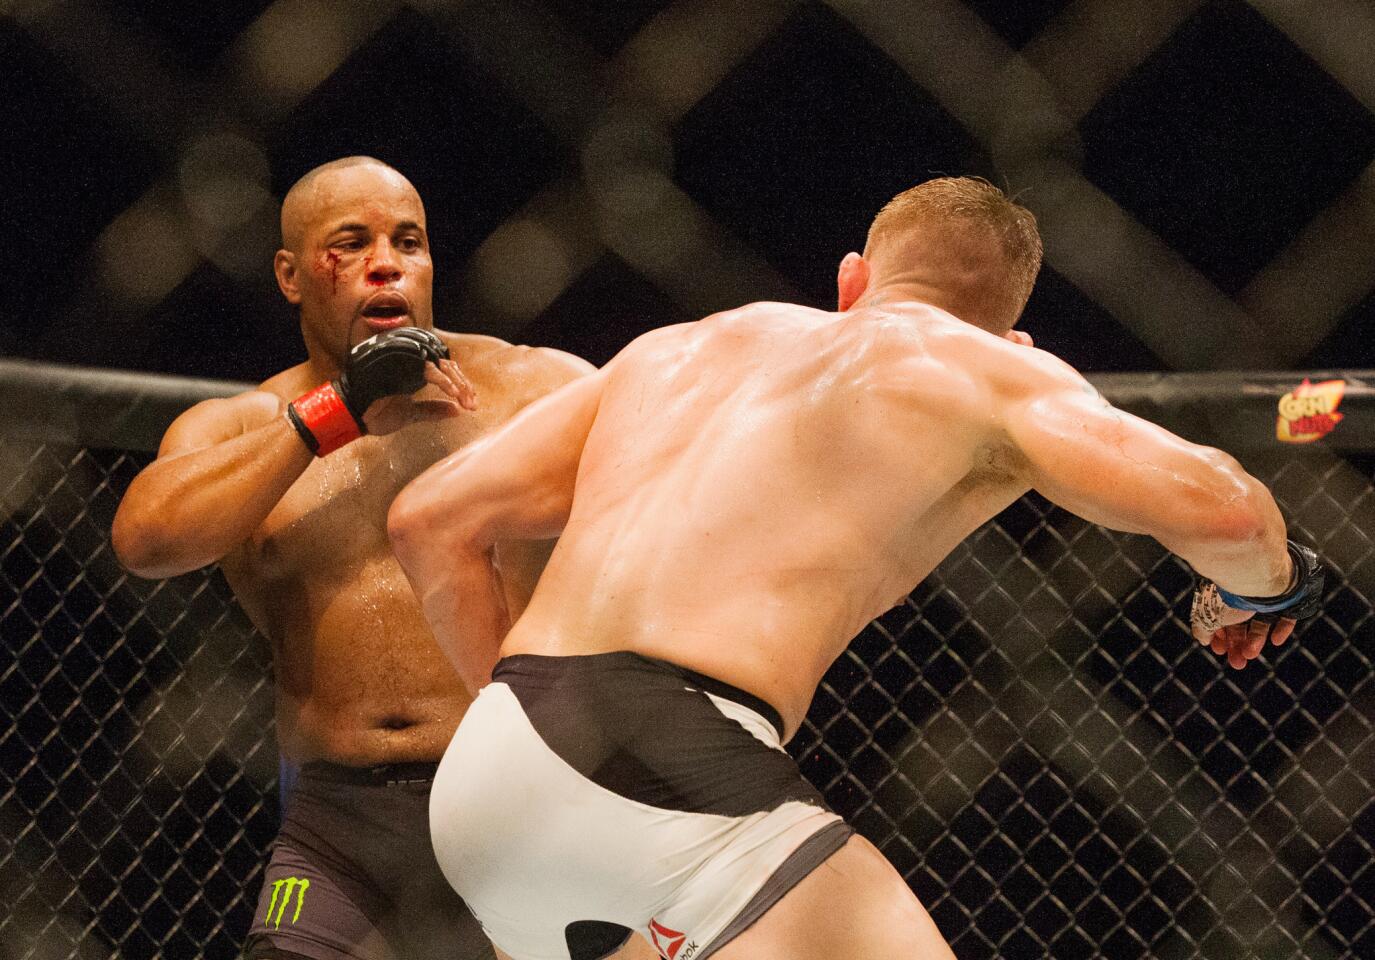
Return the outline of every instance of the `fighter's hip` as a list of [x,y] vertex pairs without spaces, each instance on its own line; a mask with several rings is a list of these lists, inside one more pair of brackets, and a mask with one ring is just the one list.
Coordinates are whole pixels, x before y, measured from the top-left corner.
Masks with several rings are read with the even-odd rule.
[[763,911],[846,839],[850,833],[780,747],[778,716],[762,701],[722,684],[710,692],[679,668],[629,652],[577,657],[515,656],[502,661],[461,725],[439,769],[430,803],[431,830],[441,868],[499,946],[519,960],[566,955],[576,931],[591,922],[644,933],[676,931],[709,952],[744,914]]

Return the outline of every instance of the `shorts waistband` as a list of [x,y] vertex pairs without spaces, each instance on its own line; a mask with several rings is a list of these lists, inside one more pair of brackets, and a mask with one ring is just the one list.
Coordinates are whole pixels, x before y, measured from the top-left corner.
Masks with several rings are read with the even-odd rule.
[[390,786],[432,782],[439,762],[404,762],[362,767],[349,766],[322,760],[311,760],[300,765],[301,776],[338,783],[371,786]]
[[501,658],[493,669],[493,681],[500,681],[504,677],[548,682],[589,679],[606,670],[630,669],[677,677],[687,685],[703,692],[729,700],[757,713],[775,729],[781,741],[784,730],[781,714],[764,699],[725,682],[669,662],[630,651],[614,651],[602,653],[571,656],[549,656],[533,654],[516,654]]

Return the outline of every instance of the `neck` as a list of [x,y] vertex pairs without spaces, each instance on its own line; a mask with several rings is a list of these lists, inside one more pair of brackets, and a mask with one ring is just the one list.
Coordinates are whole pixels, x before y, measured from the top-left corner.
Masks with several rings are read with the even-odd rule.
[[871,286],[851,305],[850,310],[887,306],[905,302],[914,302],[949,310],[945,303],[949,298],[941,295],[940,291],[922,283],[891,283],[877,286]]
[[334,356],[308,334],[304,335],[307,357],[306,365],[315,379],[322,382],[339,376],[342,370],[342,361]]
[[851,306],[851,310],[892,305],[905,302],[914,302],[939,309],[958,319],[990,332],[997,332],[991,325],[983,324],[979,309],[949,291],[933,285],[915,281],[888,283],[869,289]]

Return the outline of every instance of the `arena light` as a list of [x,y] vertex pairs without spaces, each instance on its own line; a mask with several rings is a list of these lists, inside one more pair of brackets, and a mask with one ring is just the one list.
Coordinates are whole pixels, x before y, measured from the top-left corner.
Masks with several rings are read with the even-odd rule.
[[672,5],[650,20],[615,57],[612,87],[621,98],[641,102],[648,100],[656,105],[660,121],[668,127],[720,84],[728,72],[750,55],[799,6],[798,0],[753,0],[747,4],[732,0],[686,0]]
[[495,333],[508,339],[519,340],[523,329],[533,315],[526,312],[535,300],[524,290],[520,300],[494,300],[493,296],[516,282],[510,271],[500,261],[503,253],[487,249],[503,239],[505,227],[513,223],[537,224],[558,246],[560,261],[564,269],[562,284],[555,289],[549,274],[550,286],[541,288],[539,298],[552,302],[603,255],[605,247],[597,235],[589,199],[579,183],[563,180],[542,191],[524,205],[482,243],[467,266],[461,297],[465,302],[464,313],[483,316]]
[[186,147],[177,166],[177,177],[183,204],[194,218],[217,232],[246,224],[261,205],[274,201],[269,191],[270,169],[264,149],[255,141],[228,131],[219,131],[198,137]]
[[[1375,186],[1374,163],[1295,238],[1283,252],[1257,274],[1237,298],[1268,327],[1285,357],[1301,357],[1322,340],[1350,307],[1375,287]],[[1248,0],[1270,23],[1282,31],[1369,110],[1375,113],[1375,79],[1368,67],[1370,51],[1375,48],[1375,10],[1358,0],[1345,0],[1325,6],[1322,16],[1283,0]]]
[[1270,337],[1229,298],[1221,293],[1189,264],[1066,163],[1052,160],[1013,169],[1038,182],[1038,189],[1028,191],[1023,201],[1037,214],[1046,243],[1046,260],[1125,324],[1167,364],[1180,371],[1223,368],[1270,369],[1280,364]]
[[1375,77],[1369,68],[1370,52],[1375,49],[1375,9],[1361,0],[1330,0],[1322,6],[1320,15],[1305,5],[1286,0],[1246,0],[1249,4],[1280,30],[1346,88],[1371,111],[1375,113]]
[[1108,93],[1151,55],[1202,5],[1202,0],[1076,0],[1059,13],[1021,52],[1031,66],[1047,79],[1062,110],[1072,123],[1077,123]]
[[596,204],[618,215],[632,216],[651,209],[660,202],[671,185],[668,179],[673,163],[673,146],[667,131],[652,119],[627,110],[613,110],[585,134],[580,151],[584,181]]
[[1277,353],[1284,359],[1304,356],[1312,350],[1344,315],[1375,288],[1375,164],[1370,165],[1347,190],[1319,214],[1238,294],[1238,301],[1268,328]]

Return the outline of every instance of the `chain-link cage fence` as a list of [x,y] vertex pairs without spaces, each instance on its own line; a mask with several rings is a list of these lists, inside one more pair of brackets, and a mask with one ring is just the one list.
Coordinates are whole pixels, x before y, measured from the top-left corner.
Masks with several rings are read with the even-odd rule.
[[[1109,534],[1030,495],[973,535],[903,604],[871,624],[829,673],[792,750],[832,804],[885,851],[928,907],[962,960],[991,957],[1375,957],[1375,697],[1371,597],[1375,590],[1375,454],[1333,445],[1373,436],[1365,409],[1348,401],[1347,421],[1326,441],[1295,448],[1273,442],[1279,380],[1105,377],[1107,395],[1146,413],[1182,415],[1189,436],[1224,433],[1277,495],[1294,532],[1323,552],[1333,571],[1323,615],[1243,672],[1233,672],[1186,634],[1190,572],[1146,538]],[[234,957],[246,929],[277,816],[269,659],[217,572],[209,570],[158,583],[128,578],[112,556],[107,533],[118,499],[172,413],[194,396],[228,387],[78,373],[10,364],[0,374],[0,399],[11,413],[0,431],[0,624],[0,694],[6,725],[0,757],[0,955],[22,958]],[[1348,378],[1348,396],[1370,394],[1360,378]]]
[[0,249],[30,266],[0,317],[0,352],[74,362],[93,355],[114,366],[251,376],[296,362],[289,313],[265,268],[277,247],[279,201],[290,182],[316,164],[349,153],[375,154],[409,175],[424,198],[435,248],[438,315],[468,317],[474,331],[606,359],[635,332],[761,299],[832,303],[834,265],[889,197],[938,172],[983,174],[1016,194],[1039,218],[1047,261],[1026,315],[1030,333],[1092,369],[1274,369],[1370,363],[1375,303],[1375,6],[1364,0],[920,0],[461,0],[245,0],[204,6],[195,17],[167,0],[0,0],[0,52],[17,95],[0,102],[0,128],[20,131],[0,154],[6,216],[27,227]]

